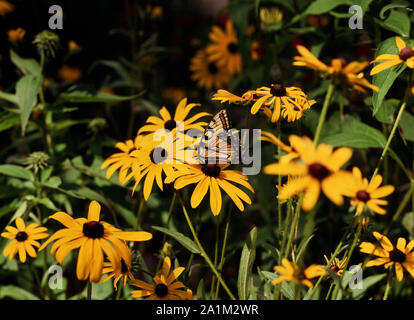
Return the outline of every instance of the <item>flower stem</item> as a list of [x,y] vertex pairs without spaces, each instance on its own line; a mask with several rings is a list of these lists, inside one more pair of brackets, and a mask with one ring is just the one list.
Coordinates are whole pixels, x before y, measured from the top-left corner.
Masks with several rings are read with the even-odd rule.
[[[232,212],[233,202],[231,202],[229,207],[230,209],[228,215],[226,224],[225,228],[225,232],[224,236],[223,243],[220,260],[218,270],[221,273],[224,263],[224,260],[227,242],[229,228],[231,212]],[[216,289],[215,298],[217,301],[220,285],[220,284],[218,281]]]
[[314,142],[315,146],[318,144],[321,132],[327,113],[328,108],[330,104],[332,96],[334,91],[335,85],[333,80],[331,80],[325,98],[321,113],[319,119],[314,138]]
[[215,275],[223,287],[224,289],[232,300],[236,300],[234,296],[231,292],[222,278],[220,274],[215,267],[208,256],[200,242],[192,224],[182,199],[180,193],[177,192],[177,197],[182,207],[185,218],[195,241],[200,251],[201,256],[203,257],[209,266],[212,271]]
[[406,102],[405,100],[401,106],[396,119],[393,126],[390,134],[381,155],[373,174],[371,178],[371,180],[375,177],[379,170],[379,168],[389,148],[391,142],[394,136],[400,120],[402,116],[404,110],[406,106]]
[[92,294],[92,283],[90,282],[88,282],[87,287],[87,300],[91,300]]
[[290,231],[286,249],[283,256],[285,258],[287,258],[288,255],[292,245],[293,235],[299,221],[300,214],[300,210],[302,202],[303,197],[303,193],[301,193],[301,194],[298,201],[296,205],[296,208],[293,220]]
[[387,282],[383,298],[383,300],[387,300],[388,298],[389,292],[391,287],[392,277],[392,268],[390,268],[389,271]]

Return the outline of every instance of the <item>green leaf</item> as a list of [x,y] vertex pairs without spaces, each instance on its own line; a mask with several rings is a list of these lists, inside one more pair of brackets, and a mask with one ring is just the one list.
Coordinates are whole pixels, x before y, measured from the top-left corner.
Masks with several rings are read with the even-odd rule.
[[336,7],[340,5],[350,5],[352,1],[346,0],[315,0],[317,1],[313,1],[305,11],[304,14],[308,15],[311,14],[319,15],[330,11]]
[[113,94],[108,94],[98,91],[100,92],[90,90],[82,89],[78,87],[72,87],[70,90],[59,95],[57,99],[57,104],[66,102],[69,103],[94,103],[92,102],[99,103],[97,102],[108,103],[117,102],[131,100],[136,98],[140,96],[140,94],[128,96],[121,96]]
[[401,133],[405,139],[410,141],[414,141],[414,116],[410,113],[408,111],[404,111],[399,123],[402,132]]
[[39,300],[39,298],[31,293],[19,287],[12,285],[8,285],[4,286],[0,286],[0,299],[9,298],[15,299],[18,300]]
[[4,92],[0,90],[0,99],[2,99],[12,103],[16,105],[18,105],[18,99],[16,95],[10,93]]
[[10,50],[10,56],[11,60],[21,72],[25,75],[30,75],[28,74],[35,75],[41,75],[41,69],[40,65],[36,60],[32,59],[21,58],[19,55],[12,50]]
[[[394,67],[386,69],[374,75],[373,78],[372,83],[377,86],[381,90],[378,92],[374,91],[373,93],[372,102],[374,107],[373,112],[374,116],[383,106],[383,101],[386,95],[396,79],[405,69],[407,67],[405,63],[404,64]],[[398,49],[395,41],[395,37],[391,37],[382,42],[378,48],[376,56],[387,53],[390,54],[398,54]]]
[[353,299],[361,299],[364,295],[367,290],[374,285],[383,279],[388,275],[386,274],[380,274],[378,275],[374,275],[363,279],[363,283],[362,288],[363,289],[355,288],[351,290],[352,298]]
[[387,123],[390,124],[394,123],[395,119],[394,114],[398,107],[400,103],[400,100],[396,99],[389,99],[385,101],[384,101],[382,106],[375,115],[375,118],[379,121],[383,123]]
[[37,96],[40,91],[42,84],[43,79],[41,75],[26,75],[19,80],[16,85],[16,95],[18,99],[18,103],[20,110],[21,121],[22,131],[22,135],[24,135],[26,126],[29,119],[34,106],[37,102]]
[[170,236],[176,240],[189,251],[195,254],[199,254],[200,252],[199,248],[198,247],[194,241],[187,237],[182,234],[182,233],[170,230],[166,228],[157,226],[152,226],[152,228],[156,230],[164,233]]
[[31,171],[20,166],[15,165],[11,165],[5,164],[7,165],[0,165],[0,174],[22,179],[27,180],[34,181],[34,176],[32,172]]
[[241,256],[237,283],[239,299],[244,300],[248,299],[251,290],[252,284],[252,269],[256,254],[256,247],[257,229],[255,226],[250,232],[243,247]]
[[414,239],[414,212],[409,212],[405,214],[401,221],[401,223],[405,229],[409,232],[410,237],[410,241]]
[[411,23],[409,18],[406,12],[403,12],[399,10],[392,10],[387,18],[384,22],[383,27],[400,35],[404,37],[408,37],[410,33],[410,27]]
[[[18,114],[6,112],[1,112],[0,115],[0,132],[8,129],[20,123],[20,118]],[[0,93],[1,95],[1,91]]]
[[384,136],[380,131],[365,124],[354,118],[347,117],[341,125],[339,132],[333,134],[328,136],[323,136],[320,141],[331,145],[334,147],[346,147],[363,149],[366,148],[381,148],[385,146],[386,140]]
[[379,14],[380,18],[384,20],[385,16],[386,11],[396,8],[405,8],[409,7],[410,3],[406,1],[394,0],[392,3],[387,5],[382,8]]

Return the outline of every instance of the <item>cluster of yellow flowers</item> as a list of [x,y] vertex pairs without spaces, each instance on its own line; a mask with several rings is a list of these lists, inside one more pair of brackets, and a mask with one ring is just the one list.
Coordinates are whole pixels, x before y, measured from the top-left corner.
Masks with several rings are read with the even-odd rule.
[[205,48],[200,49],[191,60],[190,65],[190,70],[192,73],[192,80],[196,81],[198,86],[208,90],[212,88],[221,88],[227,86],[231,81],[234,75],[242,72],[242,59],[239,48],[237,35],[232,22],[229,19],[226,23],[224,30],[217,26],[213,26],[212,30],[209,35],[209,39],[213,42]]

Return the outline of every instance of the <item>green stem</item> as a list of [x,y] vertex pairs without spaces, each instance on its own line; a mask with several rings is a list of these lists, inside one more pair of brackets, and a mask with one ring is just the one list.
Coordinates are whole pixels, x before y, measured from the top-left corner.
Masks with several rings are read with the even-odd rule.
[[286,249],[283,256],[285,258],[287,258],[288,255],[292,245],[293,237],[295,230],[299,220],[300,214],[300,210],[302,202],[303,197],[303,193],[302,192],[297,203],[295,213],[291,227],[288,240]]
[[283,233],[282,244],[280,249],[278,263],[281,264],[282,257],[284,252],[287,239],[288,232],[288,228],[291,218],[291,213],[293,209],[292,204],[292,200],[291,197],[288,201],[286,218],[285,221]]
[[117,292],[116,299],[114,300],[119,300],[120,298],[121,291],[123,290],[123,284],[122,277],[119,282],[119,286]]
[[402,116],[404,110],[406,106],[406,102],[405,100],[401,106],[396,119],[393,126],[390,134],[381,155],[373,174],[371,180],[375,177],[379,170],[379,168],[389,148],[391,142],[394,136],[400,120]]
[[325,300],[328,300],[331,293],[333,289],[335,283],[333,282],[332,282],[329,289],[327,294],[325,298]]
[[387,300],[388,298],[389,292],[391,287],[392,277],[392,266],[389,271],[388,276],[386,287],[383,298],[383,300]]
[[139,193],[139,197],[140,199],[139,206],[137,214],[137,216],[135,224],[135,230],[140,226],[142,214],[144,206],[145,200],[143,196],[143,194],[142,189]]
[[[229,213],[227,219],[226,225],[225,228],[225,232],[224,236],[223,243],[220,260],[218,270],[221,274],[224,264],[224,260],[227,242],[229,228],[230,222],[231,210],[233,206],[233,202],[232,202],[229,207],[230,207]],[[217,283],[215,297],[216,301],[218,298],[219,291],[220,285],[220,283]]]
[[335,86],[333,78],[329,85],[325,98],[321,113],[319,119],[314,138],[314,142],[315,146],[318,144],[321,132],[327,113],[328,108],[330,104],[331,100],[334,90]]
[[90,282],[88,282],[87,287],[87,300],[91,300],[92,294],[92,283]]
[[180,194],[178,193],[177,192],[177,196],[180,203],[182,207],[185,218],[195,241],[200,251],[201,256],[203,257],[209,266],[212,271],[220,282],[224,289],[232,300],[235,300],[235,296],[233,295],[217,270],[211,261],[203,247],[200,242],[192,224],[185,206]]

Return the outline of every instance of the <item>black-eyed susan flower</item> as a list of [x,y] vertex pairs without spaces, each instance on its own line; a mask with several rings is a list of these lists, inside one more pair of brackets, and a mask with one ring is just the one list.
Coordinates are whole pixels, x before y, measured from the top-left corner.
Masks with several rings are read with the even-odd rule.
[[225,30],[223,30],[217,26],[213,26],[212,30],[209,34],[209,38],[214,43],[207,46],[206,51],[208,55],[209,60],[216,62],[218,67],[227,69],[230,74],[236,74],[241,72],[242,68],[242,58],[239,49],[238,41],[236,33],[232,21],[228,20],[225,26]]
[[326,274],[326,271],[322,265],[317,265],[315,264],[311,265],[305,269],[300,269],[295,262],[290,262],[288,259],[284,258],[281,266],[274,266],[274,270],[280,275],[270,283],[273,285],[286,281],[294,281],[299,284],[302,284],[310,288],[314,287],[312,283],[309,279],[321,276]]
[[145,177],[143,188],[144,199],[147,200],[151,194],[154,182],[155,181],[160,189],[163,190],[163,175],[165,175],[164,183],[170,183],[174,180],[177,171],[189,173],[188,166],[185,162],[185,159],[192,159],[193,152],[185,149],[194,142],[191,139],[186,139],[186,135],[177,135],[169,132],[164,137],[163,135],[158,142],[155,136],[150,135],[146,136],[141,150],[132,151],[131,155],[137,159],[132,165],[132,170],[135,181],[133,188],[134,192],[141,180]]
[[361,172],[358,167],[354,167],[352,171],[352,177],[344,184],[344,195],[351,198],[351,205],[356,206],[356,213],[359,214],[363,212],[366,207],[378,214],[385,215],[387,211],[379,206],[381,205],[388,205],[388,200],[380,199],[391,194],[395,189],[393,185],[380,186],[382,182],[382,176],[378,174],[369,182],[367,178],[363,178]]
[[220,88],[228,86],[232,79],[232,75],[228,72],[226,68],[219,67],[216,61],[209,60],[208,55],[205,49],[201,49],[196,52],[195,56],[191,59],[189,68],[192,73],[191,79],[196,82],[199,88],[204,88],[209,91],[212,88]]
[[5,0],[0,0],[0,14],[1,16],[5,16],[6,14],[11,13],[14,9],[14,5]]
[[399,37],[395,37],[396,45],[398,49],[399,54],[382,54],[374,59],[371,63],[381,62],[379,64],[375,65],[375,67],[371,70],[370,75],[374,75],[384,70],[400,64],[406,64],[409,68],[414,69],[414,50],[413,52],[414,47],[412,48],[407,47],[405,42]]
[[143,135],[139,135],[132,141],[131,139],[124,142],[119,142],[114,146],[122,152],[114,153],[104,161],[101,166],[101,169],[108,167],[106,174],[106,178],[109,179],[119,168],[119,175],[118,177],[121,184],[125,183],[131,179],[133,175],[132,168],[133,163],[139,161],[135,152],[135,156],[130,155],[134,151],[141,150],[143,140],[145,139]]
[[7,32],[8,38],[10,41],[15,43],[21,41],[25,35],[27,31],[20,27],[16,29],[12,29]]
[[165,107],[161,108],[160,112],[161,118],[154,116],[148,117],[145,125],[139,129],[138,134],[147,132],[153,133],[158,130],[162,130],[166,129],[172,132],[175,131],[176,127],[182,126],[181,130],[197,129],[203,131],[203,126],[208,124],[205,122],[198,122],[196,121],[205,116],[211,116],[211,114],[204,112],[200,112],[196,114],[189,118],[188,116],[191,110],[195,107],[200,106],[200,104],[193,103],[187,104],[187,98],[183,98],[178,104],[173,117]]
[[308,109],[313,101],[309,102],[307,99],[307,95],[299,88],[295,87],[285,87],[280,84],[273,84],[269,87],[261,87],[255,90],[258,97],[251,108],[251,114],[256,114],[262,107],[266,106],[272,109],[271,121],[276,122],[280,117],[283,108],[284,109],[289,110],[282,115],[288,118],[288,121],[293,121],[293,117],[296,121],[296,116],[294,117],[292,112],[297,111],[301,112],[305,109]]
[[347,259],[345,258],[341,260],[339,258],[335,257],[331,263],[329,263],[329,260],[326,255],[324,255],[325,261],[326,259],[327,267],[328,269],[340,276],[343,274],[345,265],[346,265],[346,261]]
[[50,242],[55,241],[51,248],[51,254],[54,254],[57,261],[62,264],[68,253],[79,248],[76,271],[77,279],[86,281],[89,277],[90,282],[99,282],[102,274],[104,259],[104,253],[113,264],[119,263],[121,258],[128,262],[129,250],[125,242],[128,241],[146,241],[152,239],[152,234],[145,231],[125,232],[104,221],[100,221],[100,213],[101,207],[98,202],[92,201],[89,206],[88,217],[75,219],[64,212],[58,212],[48,217],[60,222],[66,227],[54,233],[47,241],[43,243],[39,250],[44,249]]
[[119,280],[123,277],[123,285],[126,285],[128,279],[133,280],[135,279],[131,271],[131,259],[129,254],[127,261],[120,257],[120,260],[112,262],[104,262],[102,273],[104,274],[108,273],[108,275],[102,280],[102,284],[103,283],[113,278],[114,282],[113,283],[115,290],[117,290],[117,285]]
[[406,239],[399,237],[395,248],[387,237],[377,232],[373,232],[373,236],[377,239],[381,246],[381,247],[369,242],[362,242],[360,245],[360,251],[368,254],[377,256],[378,257],[366,263],[366,267],[378,266],[383,265],[386,269],[393,265],[395,266],[397,281],[403,280],[403,269],[405,268],[414,279],[414,252],[411,251],[414,247],[414,239],[407,244]]
[[133,291],[132,292],[132,297],[138,298],[142,297],[146,297],[146,300],[188,300],[192,299],[192,294],[191,290],[187,289],[182,282],[176,281],[176,280],[186,268],[182,267],[175,268],[170,274],[171,265],[171,261],[168,256],[163,259],[162,274],[153,277],[154,284],[152,284],[136,279],[130,281],[129,283],[134,286],[142,289]]
[[244,211],[244,206],[242,200],[248,204],[251,204],[251,200],[246,193],[231,183],[232,182],[239,184],[248,189],[254,193],[254,190],[247,180],[249,179],[242,172],[235,170],[226,170],[228,164],[223,165],[219,164],[197,164],[188,166],[190,173],[188,174],[182,173],[175,181],[174,186],[176,189],[180,189],[190,184],[197,184],[193,191],[190,202],[192,208],[197,208],[209,190],[210,194],[210,207],[212,212],[215,216],[220,213],[222,205],[222,200],[221,189],[228,194],[240,211]]
[[379,91],[378,87],[372,84],[366,79],[361,71],[368,66],[368,62],[364,61],[362,62],[354,61],[347,63],[343,58],[335,58],[331,60],[331,64],[328,66],[317,58],[305,47],[301,45],[297,45],[296,48],[300,55],[294,57],[293,65],[307,67],[318,71],[330,77],[334,77],[335,82],[345,87],[350,86],[359,91],[365,93],[366,91],[364,87],[375,91]]
[[277,163],[267,165],[263,170],[264,174],[281,175],[288,175],[294,177],[283,189],[278,195],[279,200],[285,200],[304,191],[302,206],[303,210],[308,211],[312,209],[317,202],[321,190],[331,201],[337,205],[343,204],[343,183],[344,179],[349,179],[350,173],[339,169],[352,157],[352,150],[348,148],[339,148],[334,151],[332,146],[325,144],[321,144],[316,147],[311,139],[304,137],[299,137],[292,134],[289,138],[291,146],[299,156],[299,159],[284,162],[283,158]]
[[20,262],[25,263],[27,255],[33,258],[37,257],[36,251],[34,247],[40,248],[40,244],[37,240],[46,238],[50,235],[44,231],[48,229],[44,227],[39,227],[37,223],[32,223],[26,227],[25,223],[23,219],[19,217],[15,221],[16,228],[12,226],[7,226],[4,228],[8,231],[1,233],[1,236],[8,239],[14,239],[9,243],[8,243],[4,249],[3,254],[4,256],[8,256],[11,261],[15,256],[18,252]]

